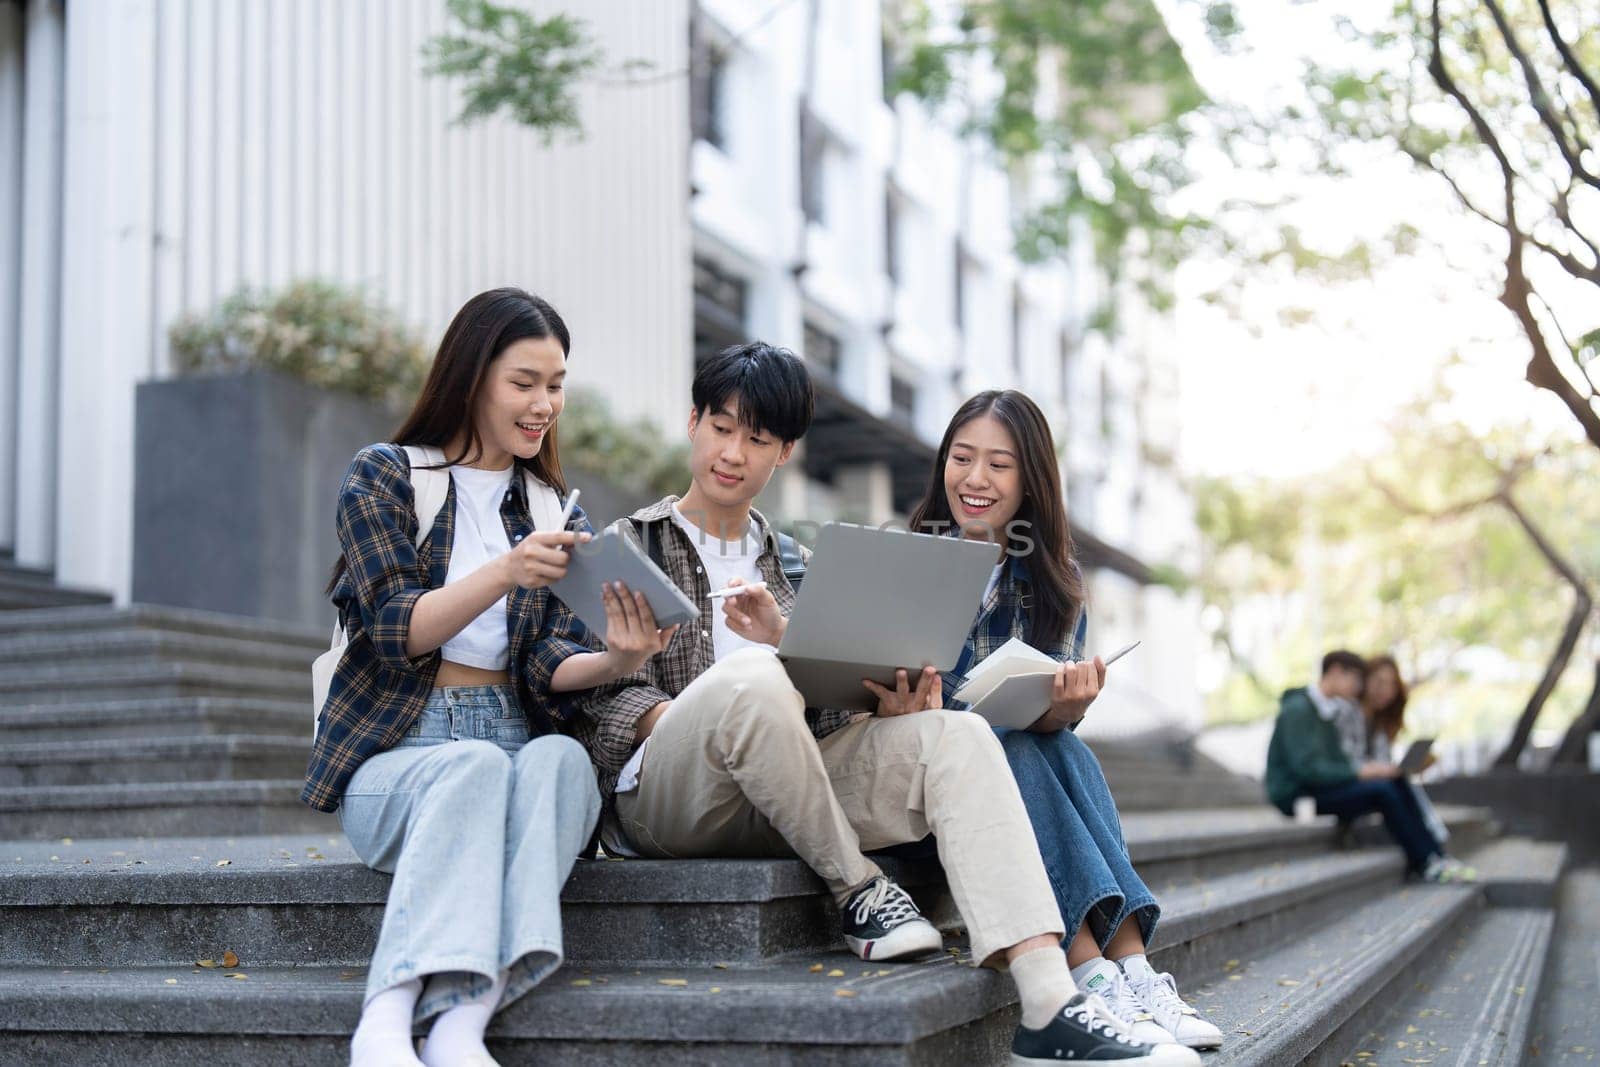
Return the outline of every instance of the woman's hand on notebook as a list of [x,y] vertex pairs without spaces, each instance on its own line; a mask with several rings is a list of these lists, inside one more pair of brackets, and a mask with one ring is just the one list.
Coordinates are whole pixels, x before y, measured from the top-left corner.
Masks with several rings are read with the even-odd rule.
[[868,679],[862,680],[865,687],[880,698],[876,714],[881,717],[902,715],[941,707],[943,690],[940,673],[930,666],[922,669],[913,689],[908,671],[902,668],[896,671],[896,687],[892,690]]
[[1053,683],[1050,705],[1046,713],[1029,728],[1032,732],[1053,733],[1075,725],[1084,718],[1090,705],[1097,696],[1105,681],[1106,666],[1101,657],[1097,656],[1091,662],[1064,662],[1057,669]]
[[[730,631],[747,640],[777,647],[781,642],[788,623],[771,592],[763,583],[758,590],[738,595],[729,595],[722,599],[722,609]],[[739,588],[745,584],[742,578],[732,578],[727,588]]]

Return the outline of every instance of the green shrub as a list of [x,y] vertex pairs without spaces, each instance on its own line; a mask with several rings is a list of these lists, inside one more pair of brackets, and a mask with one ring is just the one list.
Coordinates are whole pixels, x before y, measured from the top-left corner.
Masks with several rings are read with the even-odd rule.
[[360,291],[326,280],[306,279],[272,292],[244,286],[207,314],[183,317],[168,330],[174,365],[181,374],[215,374],[251,369],[273,369],[320,387],[387,402],[409,404],[419,392],[431,358],[419,340],[392,312]]
[[574,390],[560,418],[559,441],[563,460],[582,467],[624,489],[656,495],[684,492],[690,481],[687,445],[669,445],[654,424],[641,419],[624,421],[614,416],[605,397],[591,391]]

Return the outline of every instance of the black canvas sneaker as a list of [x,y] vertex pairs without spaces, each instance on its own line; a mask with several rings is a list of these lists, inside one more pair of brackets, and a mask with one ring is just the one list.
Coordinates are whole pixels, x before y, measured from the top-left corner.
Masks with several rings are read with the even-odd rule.
[[851,949],[864,960],[891,960],[923,955],[940,950],[943,946],[942,937],[938,930],[922,916],[908,893],[881,875],[853,894],[841,909],[844,936]]
[[1095,1065],[1103,1064],[1121,1067],[1199,1067],[1201,1060],[1197,1052],[1177,1044],[1147,1045],[1134,1039],[1124,1024],[1116,1018],[1099,998],[1080,993],[1072,998],[1043,1029],[1035,1029],[1019,1026],[1013,1038],[1011,1062],[1015,1067],[1064,1064]]

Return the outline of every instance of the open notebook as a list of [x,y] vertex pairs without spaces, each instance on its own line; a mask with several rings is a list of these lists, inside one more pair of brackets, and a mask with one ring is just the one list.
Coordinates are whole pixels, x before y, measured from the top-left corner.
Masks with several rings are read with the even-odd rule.
[[1013,637],[974,668],[954,695],[996,727],[1023,728],[1038,720],[1049,708],[1054,677],[1060,665],[1053,658]]

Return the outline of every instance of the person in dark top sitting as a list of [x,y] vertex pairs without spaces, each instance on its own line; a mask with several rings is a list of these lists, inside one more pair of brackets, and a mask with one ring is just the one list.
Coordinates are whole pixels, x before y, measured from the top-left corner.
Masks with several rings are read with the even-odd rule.
[[1405,852],[1410,869],[1426,880],[1436,882],[1469,880],[1470,869],[1445,854],[1429,829],[1401,769],[1392,762],[1366,761],[1357,766],[1350,760],[1341,741],[1339,719],[1358,706],[1366,682],[1367,663],[1354,652],[1339,650],[1324,655],[1320,679],[1311,685],[1284,692],[1268,753],[1265,784],[1269,800],[1285,814],[1292,814],[1297,798],[1312,797],[1318,813],[1348,820],[1373,812],[1380,813],[1390,834]]

